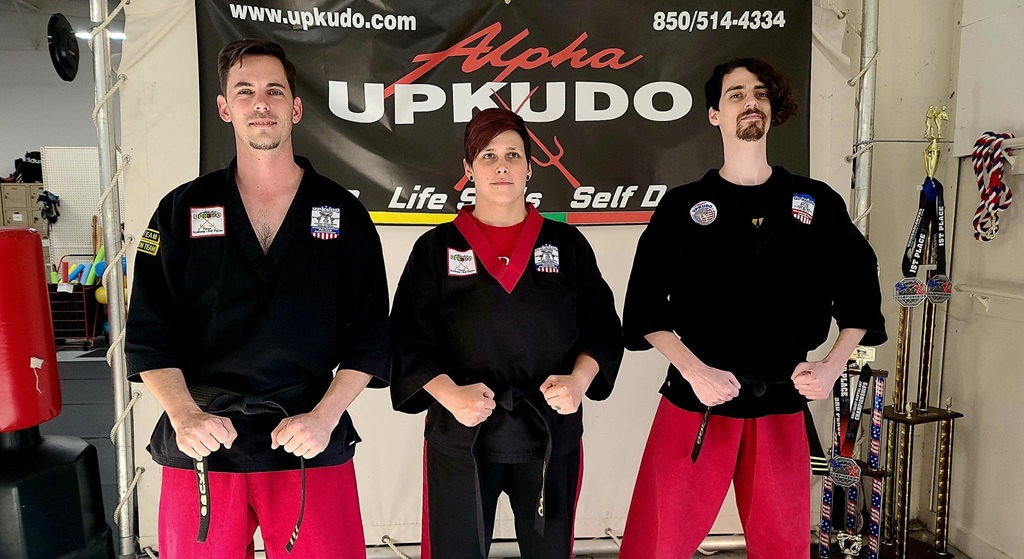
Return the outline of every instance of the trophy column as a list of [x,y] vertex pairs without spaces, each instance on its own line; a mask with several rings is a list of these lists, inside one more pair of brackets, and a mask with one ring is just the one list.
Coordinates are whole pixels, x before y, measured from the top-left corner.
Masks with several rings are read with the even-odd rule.
[[[883,414],[887,427],[886,464],[894,473],[887,482],[883,519],[882,557],[894,559],[943,559],[953,557],[948,552],[948,539],[950,468],[954,420],[963,416],[948,405],[945,410],[930,406],[931,370],[935,328],[936,307],[950,299],[952,284],[946,275],[944,202],[942,184],[934,177],[940,154],[938,146],[942,124],[947,119],[945,109],[929,107],[926,117],[928,146],[923,153],[927,176],[922,188],[919,208],[903,260],[904,278],[895,285],[894,297],[901,306],[900,312],[896,370],[893,389],[893,404],[886,407]],[[935,542],[932,546],[909,537],[914,431],[918,425],[938,423],[940,439],[938,463],[937,511]],[[913,308],[924,303],[917,401],[908,405],[907,388]],[[930,263],[926,284],[916,277],[922,263]]]

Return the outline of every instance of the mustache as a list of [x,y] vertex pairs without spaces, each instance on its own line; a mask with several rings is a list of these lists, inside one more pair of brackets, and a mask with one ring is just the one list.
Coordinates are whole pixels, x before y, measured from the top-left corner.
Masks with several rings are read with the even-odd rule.
[[756,115],[760,116],[763,120],[767,118],[766,114],[761,110],[756,108],[752,108],[739,115],[738,119],[741,120],[746,117],[752,115]]

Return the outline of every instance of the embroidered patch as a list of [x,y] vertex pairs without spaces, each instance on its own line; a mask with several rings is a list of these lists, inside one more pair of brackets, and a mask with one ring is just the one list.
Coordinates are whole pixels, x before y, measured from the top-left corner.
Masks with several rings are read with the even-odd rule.
[[475,255],[472,249],[465,251],[459,251],[448,247],[448,276],[469,276],[477,274]]
[[794,194],[792,201],[792,214],[800,223],[809,224],[812,222],[815,206],[815,199],[807,194]]
[[160,233],[156,230],[147,228],[138,243],[137,248],[138,251],[149,255],[156,256],[160,246]]
[[717,216],[717,208],[712,202],[706,201],[702,201],[693,206],[690,211],[692,219],[699,225],[706,226],[714,222]]
[[214,236],[225,236],[225,229],[224,206],[215,206],[217,207],[190,208],[191,218],[191,237],[196,238]]
[[559,272],[559,255],[557,246],[546,244],[536,248],[534,252],[535,268],[538,272],[555,273]]
[[337,238],[339,236],[340,224],[340,209],[336,207],[324,206],[317,206],[312,208],[311,213],[311,233],[315,238],[324,240]]

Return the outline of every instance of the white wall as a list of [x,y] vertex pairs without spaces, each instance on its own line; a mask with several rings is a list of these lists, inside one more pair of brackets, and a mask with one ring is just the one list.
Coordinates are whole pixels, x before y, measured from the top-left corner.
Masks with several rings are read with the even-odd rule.
[[[1000,559],[1024,557],[1024,532],[1020,529],[1024,515],[1024,482],[1016,469],[1024,460],[1024,437],[1021,433],[1021,399],[1024,395],[1022,328],[1024,321],[1024,303],[1001,299],[988,300],[988,307],[965,294],[957,294],[949,304],[949,332],[942,390],[966,416],[957,422],[952,476],[951,537],[955,544],[973,557]],[[1024,135],[1024,110],[1017,95],[1003,95],[1024,87],[1024,62],[1019,55],[1020,30],[1024,24],[1024,5],[1018,0],[965,0],[960,25],[959,69],[956,101],[955,154],[967,155],[977,137],[987,130]],[[974,240],[971,221],[979,199],[968,157],[962,161],[956,211],[957,229],[954,233],[952,279],[957,283],[1000,289],[1024,296],[1024,223],[1019,200],[1002,214],[1000,234],[987,244]],[[1007,175],[1007,185],[1020,196],[1024,191],[1023,175]]]
[[0,102],[0,175],[5,177],[14,171],[14,159],[23,157],[26,151],[37,151],[43,146],[96,146],[97,136],[90,117],[93,106],[93,85],[91,67],[83,67],[74,83],[63,82],[54,71],[46,51],[0,51],[0,89],[3,102]]

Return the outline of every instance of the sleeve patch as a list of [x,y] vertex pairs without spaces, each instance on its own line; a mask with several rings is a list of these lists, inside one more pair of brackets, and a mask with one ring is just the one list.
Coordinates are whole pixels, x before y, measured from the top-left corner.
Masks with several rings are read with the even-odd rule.
[[157,255],[160,245],[160,235],[158,231],[153,229],[146,229],[142,237],[139,241],[137,251],[154,256]]

